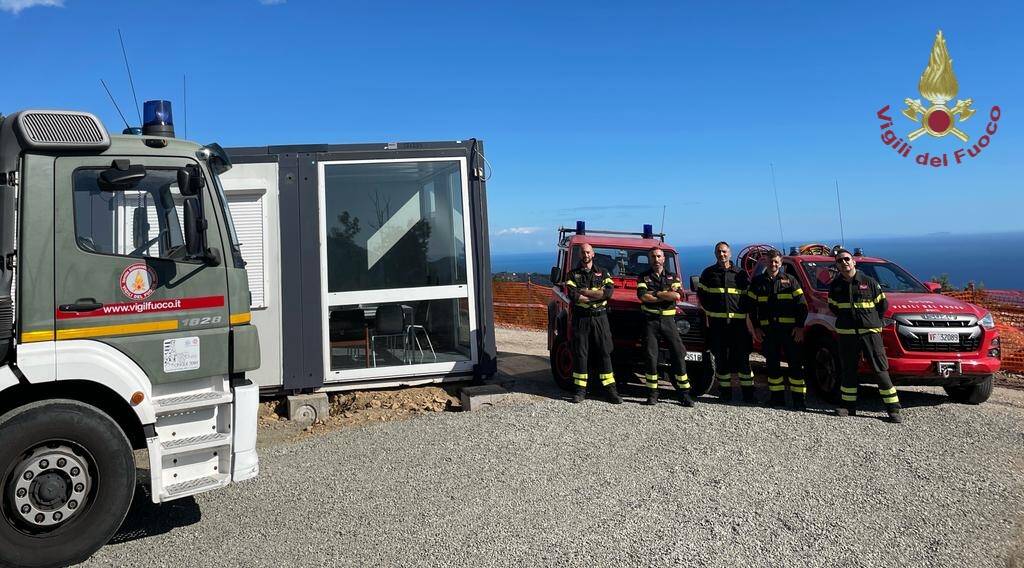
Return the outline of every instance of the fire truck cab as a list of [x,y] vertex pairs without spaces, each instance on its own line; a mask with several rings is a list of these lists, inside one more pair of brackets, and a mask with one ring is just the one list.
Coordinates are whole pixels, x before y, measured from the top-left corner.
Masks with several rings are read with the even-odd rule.
[[[643,316],[636,290],[638,276],[648,269],[648,250],[660,247],[666,255],[666,270],[682,277],[678,254],[675,248],[664,242],[664,234],[654,234],[650,225],[644,225],[644,232],[636,233],[586,229],[584,221],[578,221],[575,228],[559,228],[557,264],[551,271],[553,299],[548,306],[548,343],[552,373],[557,385],[566,390],[573,389],[572,370],[573,365],[572,342],[572,303],[566,293],[566,274],[580,263],[580,247],[586,242],[594,248],[595,263],[610,274],[615,286],[612,298],[608,301],[608,317],[614,343],[612,361],[617,382],[626,383],[644,370]],[[712,384],[713,372],[710,353],[705,349],[703,317],[691,292],[676,304],[676,324],[687,351],[687,370],[694,397],[706,393]],[[659,357],[659,370],[663,376],[668,372],[667,352],[663,345]]]
[[[991,313],[975,305],[941,294],[938,283],[920,281],[896,263],[883,258],[866,256],[859,248],[853,250],[858,269],[878,281],[888,298],[889,308],[883,319],[882,337],[888,359],[890,375],[896,385],[941,385],[952,399],[959,402],[978,404],[988,399],[992,392],[994,375],[1000,368],[1000,339]],[[807,298],[809,314],[805,326],[806,367],[811,386],[827,399],[838,400],[840,380],[835,319],[827,304],[829,284],[837,275],[831,249],[823,244],[793,248],[783,259],[783,271],[798,278]],[[755,273],[764,269],[764,262],[754,262],[751,269]],[[860,366],[862,373],[870,370],[862,359]]]

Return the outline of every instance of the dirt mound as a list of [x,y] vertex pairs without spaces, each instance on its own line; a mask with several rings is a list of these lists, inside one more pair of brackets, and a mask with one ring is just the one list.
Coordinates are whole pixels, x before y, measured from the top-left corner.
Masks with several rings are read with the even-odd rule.
[[330,396],[330,417],[352,418],[361,413],[368,413],[386,418],[401,416],[408,414],[422,414],[428,412],[440,412],[459,406],[459,400],[440,387],[421,387],[387,391],[357,391],[350,393],[341,393]]
[[453,388],[451,392],[441,387],[430,386],[373,391],[354,391],[329,395],[329,416],[304,427],[285,418],[286,407],[283,399],[262,402],[259,407],[260,437],[266,441],[271,442],[370,423],[406,419],[410,417],[429,413],[460,409],[460,402]]

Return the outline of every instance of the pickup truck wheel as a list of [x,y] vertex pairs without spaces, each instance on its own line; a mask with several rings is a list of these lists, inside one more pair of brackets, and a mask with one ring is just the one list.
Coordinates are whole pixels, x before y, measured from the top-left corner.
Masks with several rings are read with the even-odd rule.
[[573,358],[571,348],[568,341],[562,336],[556,337],[549,355],[552,374],[557,385],[565,391],[573,391],[575,387],[572,377]]
[[812,388],[819,397],[832,404],[838,404],[840,397],[841,375],[837,348],[833,342],[826,340],[821,340],[812,345],[809,354],[809,359],[805,366],[807,377]]
[[980,382],[972,385],[956,386],[946,386],[944,389],[950,398],[957,402],[969,404],[979,404],[988,400],[992,393],[994,382],[994,375],[989,375]]
[[136,481],[134,460],[130,444],[119,426],[108,416],[92,406],[72,400],[52,400],[33,403],[13,410],[0,417],[0,521],[0,566],[60,566],[84,561],[109,540],[124,520],[132,501]]

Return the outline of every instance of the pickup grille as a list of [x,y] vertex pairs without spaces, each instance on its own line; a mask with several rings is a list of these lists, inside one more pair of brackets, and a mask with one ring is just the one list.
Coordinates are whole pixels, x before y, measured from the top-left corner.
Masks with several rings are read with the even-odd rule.
[[908,319],[908,325],[915,327],[930,327],[935,328],[939,327],[956,328],[963,328],[970,327],[975,324],[969,320],[930,320]]
[[[914,337],[909,337],[903,334],[899,334],[899,338],[902,346],[906,351],[930,352],[973,352],[979,349],[981,341],[981,337],[971,338],[969,335],[961,334],[959,343],[929,343],[927,340],[927,333],[918,333],[914,332]],[[940,327],[933,324],[931,327]]]

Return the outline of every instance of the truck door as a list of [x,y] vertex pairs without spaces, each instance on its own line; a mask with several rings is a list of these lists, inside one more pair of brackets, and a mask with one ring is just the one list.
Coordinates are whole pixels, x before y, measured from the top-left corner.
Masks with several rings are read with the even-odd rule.
[[[63,157],[55,161],[55,318],[58,378],[72,378],[82,357],[61,356],[61,350],[78,353],[92,349],[108,354],[111,347],[133,360],[148,376],[157,391],[159,384],[227,375],[229,324],[225,262],[230,261],[214,219],[209,179],[199,194],[210,228],[207,232],[208,247],[220,250],[221,263],[188,257],[183,236],[183,197],[177,186],[177,170],[193,165],[192,174],[205,177],[195,161],[181,158],[125,156]],[[110,184],[125,167],[145,174],[133,182]],[[71,340],[85,340],[72,346]]]

